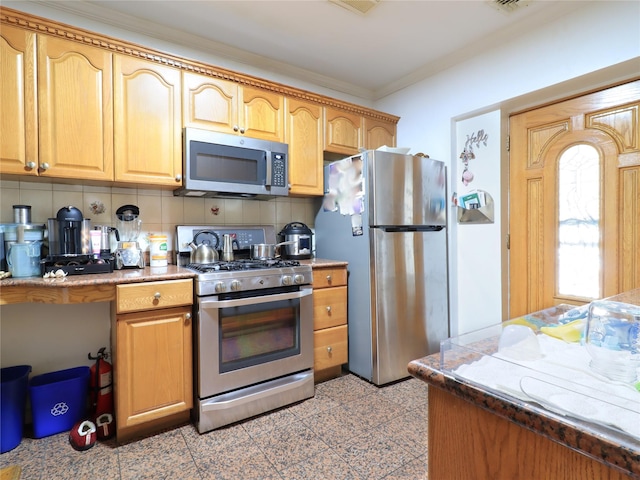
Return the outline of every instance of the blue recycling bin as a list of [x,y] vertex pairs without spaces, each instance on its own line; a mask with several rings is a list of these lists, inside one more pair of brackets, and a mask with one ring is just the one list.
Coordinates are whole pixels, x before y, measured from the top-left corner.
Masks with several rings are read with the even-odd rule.
[[20,365],[11,367],[1,368],[0,374],[0,453],[5,453],[17,447],[21,442],[23,434],[24,418],[28,385],[28,377],[33,367],[26,365]]
[[70,430],[74,424],[85,417],[88,399],[90,367],[76,367],[35,376],[29,382],[29,392],[31,404],[34,438],[40,438]]

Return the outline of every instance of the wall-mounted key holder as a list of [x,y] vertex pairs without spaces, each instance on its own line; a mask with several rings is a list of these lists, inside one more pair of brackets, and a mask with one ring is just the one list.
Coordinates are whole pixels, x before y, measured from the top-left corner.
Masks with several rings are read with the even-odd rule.
[[459,198],[458,213],[457,217],[460,224],[490,224],[494,223],[494,201],[491,195],[485,191],[481,190],[476,190]]

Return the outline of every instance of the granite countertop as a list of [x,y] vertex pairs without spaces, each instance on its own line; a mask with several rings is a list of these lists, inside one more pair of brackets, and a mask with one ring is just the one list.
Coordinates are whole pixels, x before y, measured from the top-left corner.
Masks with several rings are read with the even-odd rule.
[[0,280],[0,305],[4,305],[20,303],[36,303],[69,304],[111,301],[115,300],[117,286],[122,284],[187,279],[193,278],[196,274],[192,271],[175,265],[169,265],[165,267],[148,267],[141,269],[130,269],[116,270],[110,273],[71,275],[60,278],[48,278],[38,277],[16,278],[10,277]]
[[348,262],[344,261],[337,260],[323,259],[317,258],[313,258],[308,260],[300,260],[301,265],[311,265],[313,269],[313,267],[323,267],[327,268],[332,267],[342,267],[348,265]]
[[440,388],[481,408],[572,449],[606,464],[636,478],[640,478],[640,441],[631,436],[610,428],[602,427],[596,424],[553,413],[536,404],[520,400],[514,397],[499,394],[477,385],[454,377],[444,372],[440,360],[440,353],[414,360],[408,366],[409,374],[435,387]]
[[169,265],[165,267],[146,267],[142,269],[129,269],[115,270],[111,273],[107,273],[76,275],[71,275],[61,278],[52,278],[34,277],[16,278],[10,277],[0,280],[0,288],[13,286],[26,287],[42,287],[61,288],[100,285],[115,285],[119,284],[171,280],[196,277],[196,273],[188,269],[174,265]]

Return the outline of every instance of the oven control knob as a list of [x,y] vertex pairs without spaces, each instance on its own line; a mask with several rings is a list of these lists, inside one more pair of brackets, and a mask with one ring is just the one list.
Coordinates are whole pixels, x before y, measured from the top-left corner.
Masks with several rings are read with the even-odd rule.
[[293,281],[294,281],[293,277],[289,275],[286,275],[282,277],[282,283],[284,286],[288,286],[293,285]]
[[294,283],[299,285],[304,283],[304,276],[301,274],[296,274],[294,277]]
[[230,287],[232,291],[237,291],[241,290],[242,286],[240,281],[236,280],[233,280]]
[[221,293],[226,291],[226,286],[223,282],[219,282],[215,284],[215,292],[217,293]]

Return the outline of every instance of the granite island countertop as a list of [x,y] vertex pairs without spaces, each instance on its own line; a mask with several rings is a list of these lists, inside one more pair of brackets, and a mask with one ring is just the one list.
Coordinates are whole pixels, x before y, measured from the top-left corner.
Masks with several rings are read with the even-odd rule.
[[640,441],[624,432],[554,413],[536,404],[498,393],[473,383],[449,375],[441,365],[439,353],[411,361],[408,368],[410,374],[434,387],[441,389],[482,409],[516,424],[524,428],[578,452],[634,478],[640,478]]

